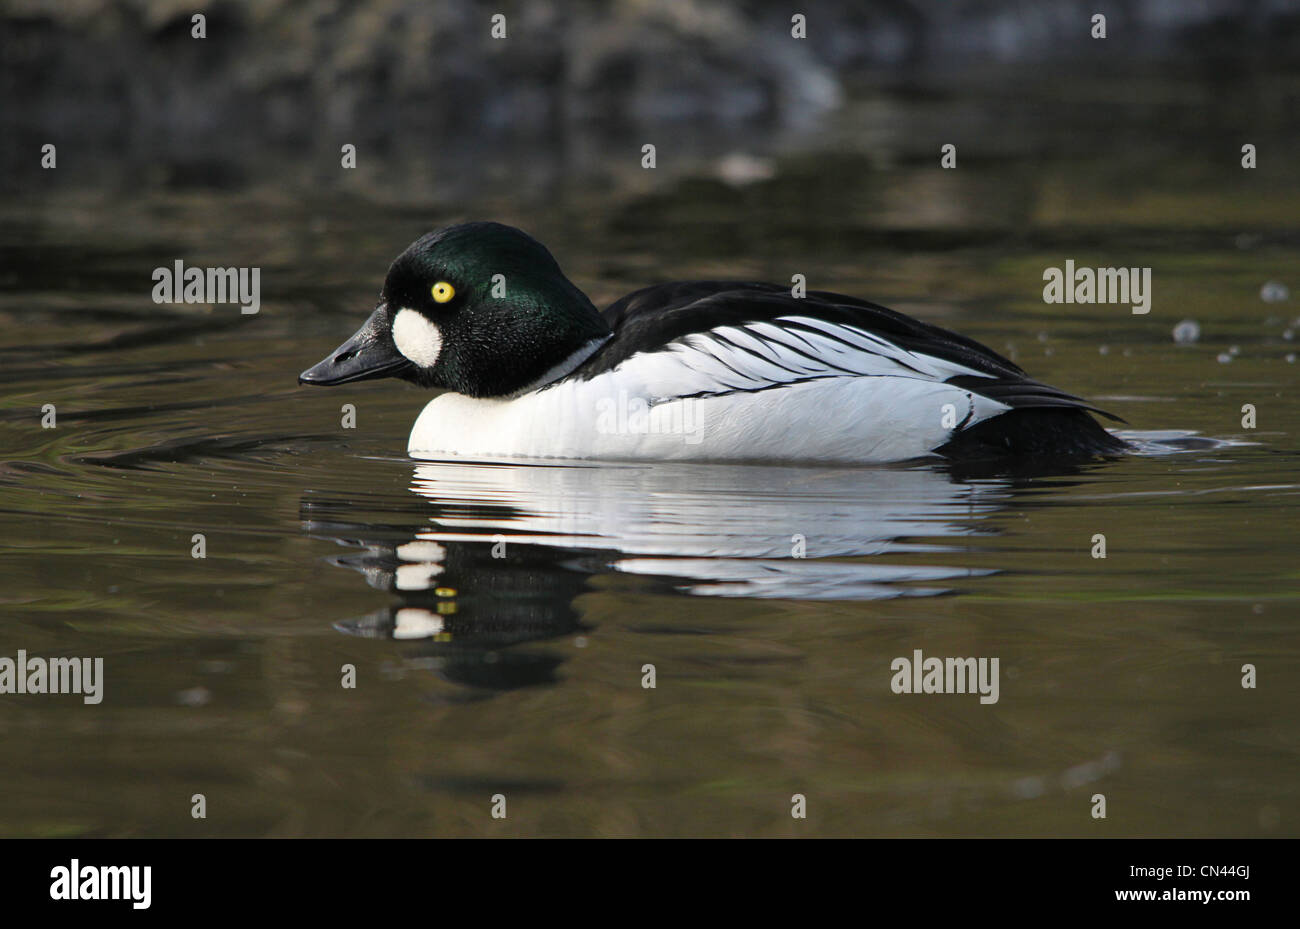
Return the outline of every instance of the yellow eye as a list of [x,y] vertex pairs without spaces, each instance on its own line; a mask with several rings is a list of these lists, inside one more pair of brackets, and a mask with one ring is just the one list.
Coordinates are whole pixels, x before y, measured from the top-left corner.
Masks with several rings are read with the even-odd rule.
[[445,281],[440,281],[433,285],[431,293],[434,301],[441,304],[450,301],[455,295],[455,289],[451,284]]

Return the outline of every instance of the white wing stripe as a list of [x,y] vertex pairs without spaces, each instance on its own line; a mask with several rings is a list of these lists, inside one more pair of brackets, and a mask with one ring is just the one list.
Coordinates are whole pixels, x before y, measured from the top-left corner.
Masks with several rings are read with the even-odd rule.
[[960,363],[909,351],[874,334],[852,325],[835,323],[810,317],[793,316],[780,318],[779,322],[786,322],[814,328],[833,338],[854,344],[868,351],[879,352],[938,380],[944,380],[953,376],[966,375],[992,377],[988,373],[974,369]]
[[821,378],[894,377],[938,383],[958,374],[989,376],[962,365],[905,349],[858,327],[801,316],[793,316],[743,325],[723,325],[707,331],[688,334],[666,345],[663,350],[639,353],[618,366],[626,376],[643,384],[645,393],[661,400],[773,388]]

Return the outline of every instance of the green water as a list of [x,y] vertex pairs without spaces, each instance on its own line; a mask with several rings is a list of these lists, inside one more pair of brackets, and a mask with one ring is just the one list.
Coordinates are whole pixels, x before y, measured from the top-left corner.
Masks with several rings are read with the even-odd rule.
[[[928,93],[865,93],[828,124],[796,138],[720,139],[681,128],[683,158],[662,133],[658,173],[640,172],[638,136],[605,143],[614,155],[549,161],[504,140],[478,166],[423,164],[411,152],[347,176],[276,153],[223,186],[170,182],[102,156],[92,177],[65,156],[60,178],[34,177],[4,199],[0,291],[0,656],[103,656],[104,702],[86,707],[76,696],[0,696],[0,834],[32,836],[731,835],[1296,835],[1298,519],[1295,298],[1262,300],[1266,281],[1300,291],[1300,186],[1286,105],[1295,77],[1225,87],[1194,74],[1087,83],[990,81]],[[1035,377],[1088,397],[1125,418],[1148,453],[1045,476],[972,476],[930,464],[883,469],[415,464],[403,456],[407,430],[427,397],[393,381],[308,391],[294,377],[353,331],[372,306],[388,262],[420,232],[466,216],[513,222],[538,236],[599,305],[651,280],[698,277],[790,279],[869,298],[958,330],[1011,355]],[[262,311],[152,303],[150,272],[174,262],[262,268]],[[1120,306],[1043,304],[1042,270],[1069,260],[1079,265],[1152,267],[1154,300],[1147,316]],[[1001,699],[892,693],[890,662],[919,648],[928,656],[998,656]],[[736,147],[768,160],[772,177],[737,187],[718,180],[716,159]],[[1200,324],[1199,342],[1175,345],[1171,330],[1183,318]],[[1175,451],[1153,440],[1192,433],[1215,441]],[[959,168],[938,169],[938,144],[957,140]],[[1240,169],[1241,140],[1260,146],[1260,168]],[[807,819],[791,818],[791,795],[807,797]],[[342,403],[356,405],[356,429],[341,428]],[[42,405],[56,406],[57,428],[41,429]],[[206,796],[207,818],[191,818],[191,796]],[[508,817],[491,817],[492,795],[506,795]],[[206,559],[190,557],[195,532],[206,536]],[[1242,688],[1243,664],[1256,666],[1257,687]],[[1106,796],[1106,819],[1092,817],[1093,794]]]

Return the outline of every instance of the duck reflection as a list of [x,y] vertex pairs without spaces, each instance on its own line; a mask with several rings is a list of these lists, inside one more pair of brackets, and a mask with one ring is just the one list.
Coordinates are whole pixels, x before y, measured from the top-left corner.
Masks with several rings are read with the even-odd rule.
[[948,593],[957,580],[988,572],[954,564],[905,563],[907,554],[959,552],[989,514],[1004,504],[1011,487],[1005,479],[968,480],[934,466],[882,469],[680,464],[618,465],[429,462],[415,465],[410,488],[419,503],[360,516],[356,502],[308,494],[301,503],[305,530],[357,550],[330,560],[361,573],[372,587],[394,594],[398,602],[376,613],[335,624],[344,633],[406,642],[406,667],[430,667],[449,681],[494,691],[554,682],[562,657],[522,645],[579,637],[588,631],[574,602],[598,575],[632,575],[638,584],[663,593],[702,596],[855,600]]

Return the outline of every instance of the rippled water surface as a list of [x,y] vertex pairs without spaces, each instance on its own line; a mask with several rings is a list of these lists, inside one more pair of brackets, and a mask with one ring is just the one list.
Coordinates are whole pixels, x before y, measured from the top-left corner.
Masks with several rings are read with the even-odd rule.
[[[1280,154],[1243,173],[1236,129],[1269,108],[1252,85],[1224,96],[1191,78],[1141,82],[1117,104],[1072,97],[1069,85],[864,98],[806,140],[741,143],[770,177],[739,186],[719,180],[726,139],[649,179],[543,171],[508,145],[463,176],[460,196],[419,172],[336,181],[326,167],[220,187],[132,176],[31,178],[4,201],[0,301],[0,654],[103,656],[105,701],[9,695],[0,699],[0,832],[11,835],[1286,835],[1297,833],[1297,519],[1296,298],[1260,290],[1272,280],[1300,293],[1300,180]],[[929,464],[883,468],[410,462],[402,450],[424,394],[390,381],[312,392],[294,377],[350,333],[370,309],[389,260],[420,232],[466,215],[514,222],[537,234],[599,305],[649,280],[711,276],[789,279],[867,297],[964,332],[1012,356],[1038,378],[1088,396],[1125,418],[1145,453],[1060,474],[986,474]],[[261,266],[263,311],[151,303],[151,270],[180,258],[189,264]],[[1120,306],[1044,305],[1041,271],[1065,262],[1153,267],[1155,301],[1145,317]],[[1001,697],[894,695],[890,662],[920,649],[927,656],[998,656]],[[956,172],[936,168],[938,141],[959,130],[972,140]],[[1171,331],[1184,318],[1199,323],[1199,341],[1175,345]],[[207,796],[207,820],[189,816],[194,793]],[[789,816],[794,793],[807,796],[807,820]],[[509,798],[505,821],[488,815],[496,793]],[[342,403],[356,405],[356,429],[340,427]],[[41,429],[42,405],[55,405],[58,428]],[[1106,795],[1107,819],[1090,816],[1094,794]],[[191,558],[194,533],[205,534],[207,558]],[[1259,686],[1242,688],[1243,664],[1255,665]],[[355,666],[356,688],[341,687],[343,665]],[[1295,147],[1282,129],[1260,140]]]

